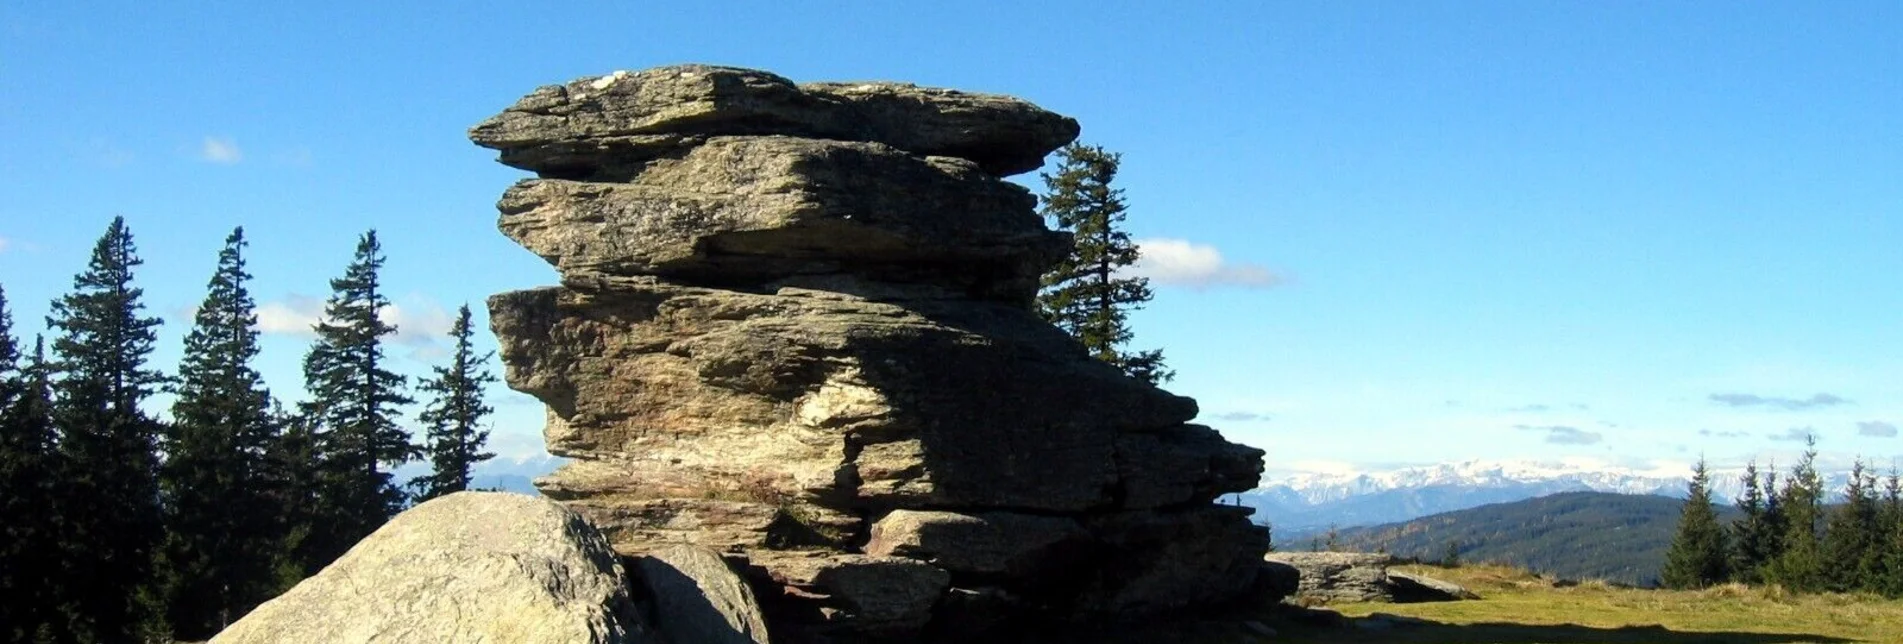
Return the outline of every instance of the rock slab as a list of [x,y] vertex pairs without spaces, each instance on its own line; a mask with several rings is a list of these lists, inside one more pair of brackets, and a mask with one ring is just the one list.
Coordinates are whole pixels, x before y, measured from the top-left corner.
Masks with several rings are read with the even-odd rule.
[[634,560],[635,581],[644,592],[643,600],[652,607],[654,629],[670,644],[766,644],[770,642],[765,619],[750,587],[718,554],[703,548],[682,545],[663,549]]
[[608,542],[575,512],[543,499],[507,493],[464,492],[433,499],[395,517],[321,572],[254,610],[211,640],[216,644],[279,644],[289,642],[340,644],[439,644],[445,642],[506,642],[530,644],[644,644],[656,641],[642,623],[627,586],[627,578]]
[[1278,585],[1285,585],[1290,578],[1296,581],[1293,596],[1324,603],[1385,602],[1408,603],[1477,599],[1478,595],[1456,584],[1428,577],[1387,569],[1396,562],[1390,555],[1376,553],[1310,552],[1275,552],[1264,556],[1264,576],[1278,581]]

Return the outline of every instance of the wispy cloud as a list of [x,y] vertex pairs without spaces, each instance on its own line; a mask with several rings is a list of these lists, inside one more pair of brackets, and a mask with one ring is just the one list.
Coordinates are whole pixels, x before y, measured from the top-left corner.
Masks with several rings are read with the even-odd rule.
[[1226,422],[1264,422],[1272,419],[1269,414],[1256,412],[1244,411],[1236,411],[1215,414],[1208,417],[1210,420]]
[[1597,444],[1603,441],[1603,435],[1597,432],[1583,430],[1572,426],[1554,425],[1537,426],[1531,425],[1516,425],[1515,429],[1545,433],[1544,442],[1552,444],[1569,445],[1588,445]]
[[1185,286],[1199,289],[1222,286],[1249,288],[1267,288],[1281,283],[1281,278],[1263,266],[1227,261],[1215,247],[1179,239],[1155,238],[1138,240],[1139,259],[1129,270],[1132,274],[1148,278],[1159,284]]
[[1899,435],[1898,428],[1893,424],[1881,421],[1857,422],[1858,434],[1862,436],[1871,437],[1893,438]]
[[1511,412],[1525,412],[1530,413],[1545,412],[1552,409],[1551,405],[1543,404],[1530,404],[1520,406],[1507,408],[1506,411]]
[[1745,408],[1762,407],[1793,411],[1797,411],[1844,405],[1852,402],[1831,393],[1818,393],[1803,399],[1759,395],[1743,393],[1718,393],[1708,396],[1709,401],[1722,405],[1735,408]]
[[1776,433],[1767,435],[1771,440],[1782,441],[1794,441],[1799,442],[1811,439],[1816,436],[1814,429],[1810,427],[1796,427],[1788,429],[1781,433]]
[[211,163],[220,164],[235,164],[243,160],[243,153],[233,140],[227,137],[205,137],[200,147],[199,156],[201,160]]
[[0,253],[7,252],[12,246],[12,241],[3,236],[0,236]]
[[1743,437],[1748,434],[1743,431],[1728,430],[1726,431],[1716,431],[1709,429],[1702,429],[1698,432],[1700,436],[1723,438],[1733,438]]

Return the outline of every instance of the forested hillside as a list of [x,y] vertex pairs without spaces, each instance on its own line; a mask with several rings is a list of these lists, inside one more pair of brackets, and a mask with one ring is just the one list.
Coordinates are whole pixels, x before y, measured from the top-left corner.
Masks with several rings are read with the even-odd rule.
[[[1505,563],[1568,579],[1600,579],[1644,586],[1655,586],[1684,501],[1667,497],[1589,492],[1572,492],[1439,514],[1405,522],[1342,530],[1335,537],[1335,549],[1349,551],[1386,551],[1400,556],[1440,562],[1454,549],[1460,561]],[[1278,545],[1286,549],[1308,549],[1315,540]],[[1738,514],[1734,508],[1720,507],[1720,518],[1728,522]]]

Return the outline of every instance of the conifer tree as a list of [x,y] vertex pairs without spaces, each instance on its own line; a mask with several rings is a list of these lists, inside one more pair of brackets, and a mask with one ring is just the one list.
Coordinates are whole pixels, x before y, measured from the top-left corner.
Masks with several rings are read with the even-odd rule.
[[0,597],[8,598],[0,603],[0,641],[30,641],[57,623],[56,602],[64,576],[58,566],[58,536],[52,486],[57,468],[48,373],[46,367],[43,342],[36,340],[33,352],[24,366],[20,364],[20,354],[4,292],[0,289],[0,489],[6,492],[0,495]]
[[1768,520],[1764,488],[1760,487],[1760,475],[1754,460],[1748,463],[1745,472],[1740,478],[1743,490],[1735,503],[1743,516],[1729,527],[1732,535],[1733,555],[1731,568],[1733,580],[1743,583],[1756,584],[1762,581],[1761,568],[1771,557],[1774,541],[1781,537]]
[[1876,481],[1859,458],[1854,464],[1845,488],[1844,502],[1834,507],[1829,514],[1823,540],[1823,559],[1827,562],[1825,578],[1830,589],[1840,592],[1876,588],[1879,584],[1881,559],[1882,537],[1878,523],[1879,504],[1876,495]]
[[1048,191],[1042,198],[1043,214],[1054,221],[1058,229],[1074,233],[1075,245],[1071,254],[1044,275],[1038,302],[1039,313],[1046,319],[1079,340],[1094,357],[1117,367],[1129,375],[1154,385],[1168,380],[1174,375],[1164,367],[1161,350],[1129,352],[1123,349],[1134,337],[1127,324],[1128,313],[1153,298],[1147,278],[1125,275],[1122,270],[1138,261],[1138,247],[1120,227],[1127,209],[1120,189],[1111,187],[1119,168],[1120,156],[1098,147],[1072,143],[1060,150],[1057,173],[1041,175]]
[[266,449],[264,461],[265,470],[262,486],[275,509],[273,539],[276,545],[275,561],[277,566],[272,576],[274,592],[282,592],[323,567],[329,561],[319,549],[318,527],[327,513],[324,506],[323,469],[315,432],[309,417],[284,409],[274,401],[271,417],[276,432]]
[[1806,592],[1821,590],[1826,584],[1825,572],[1826,562],[1823,555],[1819,532],[1824,494],[1823,483],[1815,468],[1815,436],[1807,438],[1807,447],[1779,494],[1779,504],[1783,511],[1785,529],[1780,552],[1766,568],[1766,579],[1795,591]]
[[304,360],[304,380],[310,397],[302,412],[311,421],[322,468],[321,500],[324,516],[313,527],[312,540],[321,565],[339,555],[381,525],[404,505],[408,497],[392,480],[393,469],[416,458],[420,453],[398,421],[398,407],[413,402],[405,393],[405,378],[387,369],[381,340],[398,330],[378,316],[390,303],[380,289],[379,272],[384,259],[374,230],[361,236],[353,259],[342,277],[331,281],[332,294],[326,303],[324,319],[314,326],[317,338]]
[[267,598],[276,590],[273,578],[277,553],[274,522],[275,507],[266,487],[265,452],[273,437],[271,398],[261,376],[251,365],[259,350],[254,301],[248,292],[242,228],[228,235],[204,301],[197,310],[180,365],[161,482],[168,511],[165,555],[168,571],[169,620],[179,638],[204,640]]
[[1788,518],[1785,513],[1778,485],[1779,476],[1777,472],[1775,459],[1771,459],[1763,473],[1763,480],[1759,487],[1765,495],[1763,521],[1767,536],[1764,541],[1765,557],[1757,571],[1758,581],[1766,581],[1764,577],[1765,567],[1780,557],[1784,551],[1784,539],[1788,530]]
[[428,430],[427,454],[432,464],[432,473],[420,478],[421,498],[428,499],[468,489],[471,466],[495,456],[482,450],[490,433],[481,427],[481,420],[494,410],[484,403],[483,387],[497,379],[483,367],[494,353],[477,354],[474,349],[471,311],[465,303],[460,309],[450,332],[455,346],[449,365],[434,368],[434,375],[419,384],[419,389],[432,393],[433,399],[418,418]]
[[142,263],[123,218],[115,218],[95,247],[87,269],[75,277],[73,291],[52,303],[48,325],[59,333],[54,342],[54,416],[63,468],[60,476],[61,534],[67,608],[75,636],[83,641],[135,641],[162,631],[159,607],[154,604],[152,560],[162,530],[157,477],[159,424],[140,409],[140,404],[165,381],[161,373],[146,366],[160,319],[143,316],[142,289],[133,285],[133,269]]
[[1879,556],[1880,570],[1874,590],[1892,598],[1903,597],[1903,481],[1894,465],[1885,483],[1879,521],[1880,543],[1882,547]]
[[1667,553],[1667,560],[1661,573],[1662,582],[1666,587],[1678,589],[1707,587],[1725,581],[1728,577],[1728,553],[1724,529],[1719,523],[1713,507],[1709,486],[1709,477],[1706,462],[1701,458],[1695,467],[1688,488],[1688,497],[1683,507],[1677,533]]

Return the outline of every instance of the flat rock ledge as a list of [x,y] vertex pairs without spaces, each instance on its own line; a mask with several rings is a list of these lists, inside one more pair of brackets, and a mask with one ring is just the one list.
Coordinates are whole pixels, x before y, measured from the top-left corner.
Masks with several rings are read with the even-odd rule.
[[1278,580],[1282,589],[1296,599],[1322,603],[1346,603],[1369,602],[1411,603],[1479,599],[1478,595],[1459,585],[1425,576],[1388,570],[1397,561],[1389,555],[1377,553],[1304,552],[1276,552],[1265,555],[1263,576]]

